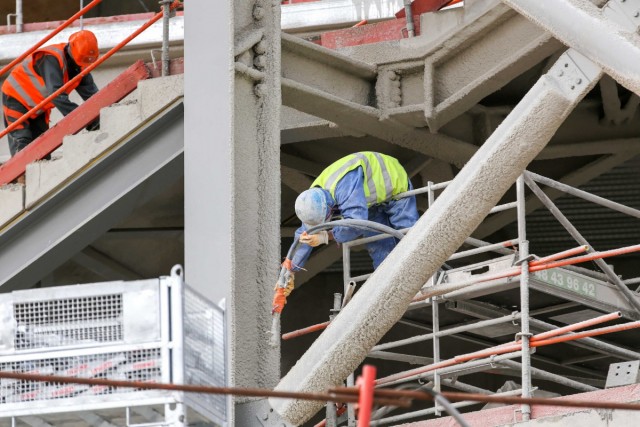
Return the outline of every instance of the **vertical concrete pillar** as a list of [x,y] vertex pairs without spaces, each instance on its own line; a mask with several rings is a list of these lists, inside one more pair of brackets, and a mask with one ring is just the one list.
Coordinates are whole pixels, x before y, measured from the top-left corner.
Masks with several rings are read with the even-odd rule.
[[[222,0],[185,2],[185,270],[187,283],[215,302],[226,298],[228,346],[228,381],[231,386],[272,388],[279,378],[279,350],[269,347],[266,333],[270,325],[270,302],[280,254],[279,220],[280,193],[279,146],[280,89],[280,4],[274,0],[252,0],[244,2]],[[228,424],[235,425],[233,412]],[[232,407],[243,402],[234,401]]]

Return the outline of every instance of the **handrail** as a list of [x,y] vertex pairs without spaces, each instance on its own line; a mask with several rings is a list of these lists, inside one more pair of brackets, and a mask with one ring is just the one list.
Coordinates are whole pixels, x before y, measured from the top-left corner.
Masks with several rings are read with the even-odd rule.
[[[109,58],[136,37],[156,22],[163,17],[163,11],[160,11],[137,30],[102,56],[95,62],[83,70],[75,77],[49,96],[18,119],[0,133],[0,139],[16,128],[31,116],[73,85]],[[170,9],[173,10],[180,6],[180,1],[176,0],[171,4]]]
[[53,31],[17,58],[0,70],[0,76],[4,75],[8,71],[44,44],[70,25],[76,20],[94,7],[102,2],[102,0],[94,0],[64,22]]

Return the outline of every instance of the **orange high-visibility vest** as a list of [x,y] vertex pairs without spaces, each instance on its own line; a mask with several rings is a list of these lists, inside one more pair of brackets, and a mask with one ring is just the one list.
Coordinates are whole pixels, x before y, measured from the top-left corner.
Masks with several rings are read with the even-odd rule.
[[[34,52],[13,70],[2,86],[2,92],[11,97],[17,100],[29,110],[36,106],[52,93],[47,90],[44,80],[35,70],[35,64],[42,56],[47,54],[53,56],[57,59],[63,74],[63,85],[69,81],[67,63],[64,52],[65,43],[51,45],[40,49]],[[32,117],[45,113],[49,113],[54,107],[54,103],[50,102],[35,113]],[[79,81],[64,91],[69,95],[80,83]]]

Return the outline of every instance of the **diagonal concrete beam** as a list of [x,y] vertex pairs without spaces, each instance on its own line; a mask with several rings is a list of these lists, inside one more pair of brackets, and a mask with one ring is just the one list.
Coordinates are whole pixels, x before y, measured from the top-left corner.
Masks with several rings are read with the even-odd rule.
[[[525,0],[501,0],[506,4],[552,34],[556,38],[586,56],[622,85],[640,96],[640,37],[636,32],[640,24],[640,0],[610,0],[601,10],[588,1],[578,0],[535,1]],[[582,28],[586,31],[576,31],[576,28]]]
[[[593,88],[602,75],[602,71],[583,56],[573,51],[564,55],[532,88],[512,112],[460,172],[431,208],[429,215],[424,215],[365,284],[367,292],[358,292],[277,386],[275,390],[316,391],[324,390],[338,385],[363,361],[370,350],[402,316],[415,294],[477,227],[526,167],[549,141],[562,123],[581,99]],[[299,426],[310,418],[323,406],[321,402],[270,399],[270,405],[288,422]],[[577,87],[573,82],[578,75],[583,81]]]

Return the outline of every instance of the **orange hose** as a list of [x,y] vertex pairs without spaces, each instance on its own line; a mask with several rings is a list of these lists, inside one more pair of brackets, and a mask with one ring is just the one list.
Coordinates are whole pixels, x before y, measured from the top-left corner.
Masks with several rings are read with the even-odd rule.
[[29,55],[70,25],[76,20],[97,5],[103,1],[101,0],[94,0],[72,16],[44,38],[6,66],[0,70],[0,76],[4,75],[9,70]]

